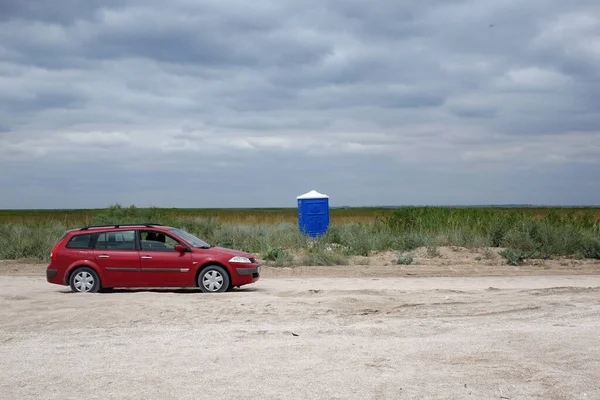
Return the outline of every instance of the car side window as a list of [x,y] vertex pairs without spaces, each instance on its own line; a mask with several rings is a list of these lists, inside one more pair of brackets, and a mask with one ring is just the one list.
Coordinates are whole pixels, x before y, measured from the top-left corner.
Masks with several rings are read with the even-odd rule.
[[175,251],[175,246],[181,243],[163,232],[158,231],[142,230],[140,233],[140,241],[141,249],[147,251]]
[[95,246],[96,249],[111,250],[135,250],[135,230],[129,231],[115,231],[105,232],[99,233]]
[[74,235],[69,241],[66,246],[67,248],[76,249],[87,249],[91,247],[91,240],[93,235],[88,233],[89,234]]

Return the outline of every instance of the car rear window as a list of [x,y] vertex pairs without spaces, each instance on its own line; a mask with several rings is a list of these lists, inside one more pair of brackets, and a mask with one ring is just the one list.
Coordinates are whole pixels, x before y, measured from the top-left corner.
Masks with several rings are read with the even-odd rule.
[[66,246],[67,248],[84,249],[91,248],[91,240],[93,236],[92,234],[82,234],[78,235],[74,235],[69,241]]

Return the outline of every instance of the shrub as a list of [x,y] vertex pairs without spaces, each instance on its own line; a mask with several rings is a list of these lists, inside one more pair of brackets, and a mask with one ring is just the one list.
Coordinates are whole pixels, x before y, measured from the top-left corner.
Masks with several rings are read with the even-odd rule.
[[267,250],[263,255],[264,260],[274,262],[270,265],[278,266],[282,266],[292,264],[293,258],[289,253],[289,252],[285,250],[280,247],[275,247]]
[[399,246],[401,250],[410,251],[415,249],[426,245],[428,241],[425,235],[420,234],[416,233],[407,233],[399,237]]
[[581,255],[585,258],[594,259],[600,259],[600,237],[596,237],[588,236],[581,239],[579,246],[579,251]]
[[411,253],[407,253],[405,254],[400,254],[398,255],[397,264],[400,265],[409,265],[413,263],[413,257]]
[[516,266],[523,262],[524,260],[532,257],[532,254],[528,252],[524,252],[517,250],[505,250],[499,253],[502,257],[506,259],[508,264],[511,265]]
[[265,253],[264,251],[263,258],[266,260],[271,261],[275,261],[276,259],[280,258],[284,250],[280,247],[275,247],[273,248],[269,248]]
[[326,242],[315,240],[311,246],[299,257],[298,262],[300,265],[313,266],[346,265],[349,263],[347,258],[342,254],[339,253],[336,249],[329,246]]

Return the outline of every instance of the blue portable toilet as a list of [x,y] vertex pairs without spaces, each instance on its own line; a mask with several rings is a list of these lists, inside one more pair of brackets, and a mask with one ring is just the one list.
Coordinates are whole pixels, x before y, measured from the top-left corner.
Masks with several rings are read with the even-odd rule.
[[297,197],[298,205],[298,218],[299,228],[302,233],[313,238],[323,235],[327,232],[329,225],[329,197],[314,190]]

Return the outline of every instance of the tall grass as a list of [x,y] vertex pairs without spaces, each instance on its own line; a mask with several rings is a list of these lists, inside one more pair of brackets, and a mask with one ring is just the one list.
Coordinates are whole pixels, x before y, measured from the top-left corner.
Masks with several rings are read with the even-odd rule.
[[[140,213],[146,212],[153,213],[159,212],[164,216],[173,219],[178,217],[189,218],[215,218],[224,223],[276,224],[284,222],[295,223],[297,219],[297,210],[293,208],[268,208],[246,209],[207,209],[185,208],[135,208]],[[78,209],[74,210],[0,210],[0,223],[14,223],[37,222],[45,220],[59,220],[79,226],[86,223],[102,214],[106,214],[106,209]],[[338,223],[363,221],[368,222],[375,218],[390,215],[394,210],[387,208],[331,208],[331,220]]]
[[4,224],[0,225],[0,259],[25,259],[48,260],[50,252],[55,243],[63,236],[67,227],[59,222],[45,221],[34,224]]
[[592,211],[559,213],[556,209],[551,209],[543,216],[537,216],[522,209],[504,210],[473,208],[425,208],[399,209],[385,222],[392,232],[410,232],[429,237],[446,238],[447,244],[474,247],[490,246],[495,247],[503,247],[530,252],[537,257],[549,257],[559,255],[583,254],[586,258],[600,258],[600,220]]
[[[158,223],[184,229],[215,245],[239,249],[250,252],[283,265],[296,257],[297,262],[306,265],[321,265],[344,264],[348,255],[365,256],[375,250],[411,251],[417,247],[447,245],[473,247],[503,247],[528,253],[536,257],[569,256],[600,259],[600,220],[594,210],[565,211],[550,209],[543,214],[524,209],[460,208],[426,207],[414,208],[400,208],[365,220],[333,222],[327,234],[314,241],[301,235],[295,222],[285,221],[274,223],[224,222],[218,217],[203,213],[198,216],[173,213],[170,209],[126,207],[116,205],[85,219],[86,224]],[[82,223],[62,218],[0,223],[0,259],[17,259],[24,258],[47,260],[52,247],[67,229],[81,227]]]

